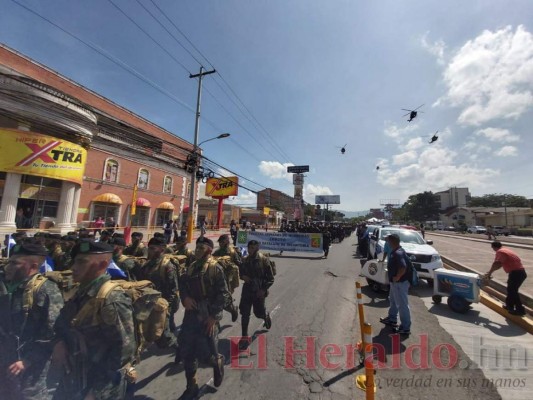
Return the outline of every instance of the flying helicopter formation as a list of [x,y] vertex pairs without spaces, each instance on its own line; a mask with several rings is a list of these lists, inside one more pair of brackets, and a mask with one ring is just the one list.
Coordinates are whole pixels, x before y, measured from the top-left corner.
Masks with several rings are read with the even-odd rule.
[[[425,112],[418,110],[426,104],[422,104],[414,109],[402,109],[400,110],[407,111],[409,112],[402,117],[409,116],[409,118],[406,122],[410,122],[418,116],[418,113],[423,113]],[[438,129],[431,137],[430,142],[429,140],[428,144],[432,144],[436,142],[439,138],[438,134]],[[344,155],[346,152],[346,148],[347,144],[343,145],[345,146],[335,146],[340,149],[341,155]],[[378,171],[380,168],[379,164],[376,168]]]

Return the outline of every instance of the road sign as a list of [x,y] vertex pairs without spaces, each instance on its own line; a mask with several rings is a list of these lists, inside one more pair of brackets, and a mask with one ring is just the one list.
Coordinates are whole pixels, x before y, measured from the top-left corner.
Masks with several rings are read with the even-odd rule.
[[287,173],[300,173],[309,172],[309,165],[304,165],[302,166],[288,166],[287,169]]

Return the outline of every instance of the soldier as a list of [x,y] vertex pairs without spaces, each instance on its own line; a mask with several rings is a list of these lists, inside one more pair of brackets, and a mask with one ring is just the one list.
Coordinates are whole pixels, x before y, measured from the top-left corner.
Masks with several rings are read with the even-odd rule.
[[232,321],[235,322],[238,318],[238,308],[234,305],[234,301],[232,296],[235,288],[239,286],[239,269],[242,264],[241,256],[230,243],[230,238],[228,234],[223,234],[218,238],[219,247],[213,254],[214,257],[229,257],[229,263],[222,265],[225,275],[230,295],[224,309],[231,313]]
[[224,357],[218,353],[218,344],[219,322],[222,317],[223,310],[228,293],[223,271],[221,267],[211,256],[213,248],[213,242],[205,237],[197,242],[195,252],[196,260],[188,267],[186,272],[180,279],[180,291],[185,312],[179,339],[187,382],[187,388],[179,399],[184,400],[195,399],[199,392],[196,374],[198,366],[198,361],[207,362],[214,368],[214,386],[219,387],[222,382],[224,374]]
[[77,240],[77,237],[74,235],[67,235],[62,237],[61,242],[62,255],[55,261],[55,266],[54,270],[59,271],[63,271],[71,268],[70,267],[72,262],[71,251]]
[[195,261],[195,255],[193,251],[187,248],[187,239],[186,237],[178,236],[176,239],[175,246],[175,250],[174,254],[179,255],[186,256],[185,262],[184,265],[186,269],[191,263]]
[[244,282],[239,306],[242,319],[241,321],[243,338],[239,344],[240,348],[246,347],[249,342],[248,337],[248,328],[250,317],[252,306],[254,314],[257,318],[264,319],[264,325],[266,329],[270,329],[272,324],[270,316],[265,307],[265,299],[268,295],[268,290],[274,282],[274,277],[271,265],[269,259],[259,252],[259,243],[255,240],[248,241],[248,255],[244,260],[240,269],[240,277]]
[[131,299],[120,287],[103,293],[110,279],[106,272],[114,249],[109,244],[83,239],[73,249],[74,262],[72,267],[73,279],[81,284],[74,297],[65,304],[55,325],[56,343],[52,357],[53,363],[59,367],[63,367],[66,374],[59,386],[57,397],[63,399],[124,399],[126,387],[126,372],[134,358],[136,347],[135,334]]
[[166,324],[165,329],[161,337],[156,343],[160,347],[164,348],[173,346],[175,343],[175,337],[171,334],[176,328],[174,321],[174,315],[177,311],[179,307],[179,294],[177,268],[172,262],[169,256],[165,256],[166,242],[164,238],[160,237],[153,237],[148,244],[148,258],[146,262],[140,266],[136,266],[133,270],[133,275],[136,280],[150,280],[155,286],[156,290],[160,291],[163,298],[167,300],[169,304],[169,318]]
[[5,281],[0,281],[0,398],[4,400],[17,399],[51,399],[51,394],[47,388],[46,379],[50,364],[50,357],[52,350],[53,326],[63,305],[63,299],[58,286],[38,272],[48,253],[45,247],[33,240],[14,247],[12,255],[5,269]]
[[113,239],[112,246],[113,244],[113,254],[112,259],[113,261],[127,277],[127,280],[133,280],[132,271],[136,264],[134,259],[123,254],[126,244],[124,238],[120,236],[116,235]]
[[108,230],[103,230],[100,235],[99,239],[95,240],[95,242],[110,244],[112,239],[112,232]]
[[132,243],[125,248],[123,254],[136,257],[147,257],[147,250],[146,246],[142,243],[143,235],[141,232],[133,232],[131,235],[131,239]]

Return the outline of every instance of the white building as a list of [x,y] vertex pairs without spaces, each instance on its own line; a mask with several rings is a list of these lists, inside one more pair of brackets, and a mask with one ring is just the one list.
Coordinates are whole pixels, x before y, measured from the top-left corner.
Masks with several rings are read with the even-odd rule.
[[466,207],[471,195],[468,188],[462,188],[452,187],[447,190],[435,193],[436,198],[440,211],[448,209],[452,207]]

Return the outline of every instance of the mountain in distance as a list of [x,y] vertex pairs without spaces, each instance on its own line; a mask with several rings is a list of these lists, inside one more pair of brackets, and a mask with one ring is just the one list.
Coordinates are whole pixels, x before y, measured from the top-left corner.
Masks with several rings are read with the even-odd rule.
[[370,211],[369,210],[357,211],[351,211],[335,210],[342,213],[345,215],[345,218],[354,218],[367,215]]

